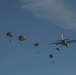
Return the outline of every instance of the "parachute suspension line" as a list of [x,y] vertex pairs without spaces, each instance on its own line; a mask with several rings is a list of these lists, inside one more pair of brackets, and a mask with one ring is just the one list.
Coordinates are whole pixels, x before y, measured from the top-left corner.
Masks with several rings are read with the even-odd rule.
[[23,44],[23,43],[21,43],[20,45],[22,48]]
[[11,40],[9,38],[9,43],[11,43]]
[[61,54],[61,51],[59,49],[59,54]]

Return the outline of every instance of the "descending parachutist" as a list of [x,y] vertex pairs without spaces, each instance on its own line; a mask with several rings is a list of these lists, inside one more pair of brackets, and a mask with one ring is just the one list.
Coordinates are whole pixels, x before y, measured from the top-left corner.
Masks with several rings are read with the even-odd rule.
[[56,48],[57,52],[58,50],[61,55],[60,49],[58,48]]
[[[8,32],[6,35],[9,37],[13,37],[13,33],[12,32]],[[10,42],[11,42],[10,38],[9,41]]]
[[[25,40],[25,36],[21,36],[23,35],[19,36],[18,38],[20,41],[24,41]],[[23,46],[23,44],[20,45]]]

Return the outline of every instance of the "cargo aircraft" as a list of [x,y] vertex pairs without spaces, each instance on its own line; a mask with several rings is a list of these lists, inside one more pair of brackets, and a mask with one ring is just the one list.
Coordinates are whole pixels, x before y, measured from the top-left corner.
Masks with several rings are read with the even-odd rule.
[[64,37],[62,33],[61,35],[61,40],[56,41],[58,42],[53,43],[49,43],[49,45],[55,44],[58,45],[62,45],[66,47],[68,47],[70,43],[75,43],[76,41],[76,40],[74,40],[64,39]]

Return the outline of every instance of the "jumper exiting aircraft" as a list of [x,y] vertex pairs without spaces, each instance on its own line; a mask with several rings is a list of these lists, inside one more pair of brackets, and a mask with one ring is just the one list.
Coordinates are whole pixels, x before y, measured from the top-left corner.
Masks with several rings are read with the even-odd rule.
[[74,40],[64,39],[63,34],[60,36],[62,37],[60,41],[59,39],[58,42],[54,43],[49,43],[49,45],[55,44],[58,45],[62,45],[66,47],[68,47],[70,43],[73,43],[71,42],[76,43],[76,40]]

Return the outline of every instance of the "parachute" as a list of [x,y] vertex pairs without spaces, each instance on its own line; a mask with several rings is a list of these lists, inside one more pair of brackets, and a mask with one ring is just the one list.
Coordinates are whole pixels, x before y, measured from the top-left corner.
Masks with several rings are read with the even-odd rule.
[[20,41],[24,41],[25,40],[25,36],[20,36],[18,38]]
[[[18,38],[18,40],[23,41],[25,40],[25,36],[20,35]],[[23,46],[23,44],[20,45]]]
[[[49,55],[52,60],[53,56],[53,55],[51,54]],[[54,64],[54,61],[53,62]]]
[[58,50],[61,55],[60,49],[58,48],[56,48],[57,52]]
[[7,36],[12,37],[13,37],[13,33],[12,32],[9,32],[8,31]]
[[37,43],[35,43],[34,46],[37,47],[37,46],[41,46],[41,44]]
[[54,55],[50,54],[50,58],[53,58],[53,56]]
[[[35,43],[34,46],[37,47],[42,45],[39,43]],[[38,53],[39,54],[40,54],[39,50]]]
[[[13,37],[13,33],[12,32],[8,32],[6,35],[9,37]],[[10,42],[11,42],[10,38],[9,41]]]

